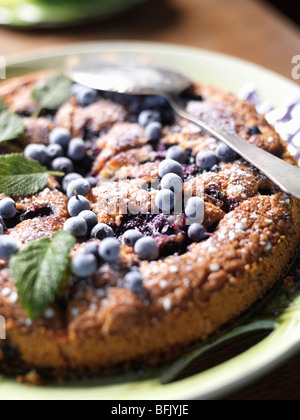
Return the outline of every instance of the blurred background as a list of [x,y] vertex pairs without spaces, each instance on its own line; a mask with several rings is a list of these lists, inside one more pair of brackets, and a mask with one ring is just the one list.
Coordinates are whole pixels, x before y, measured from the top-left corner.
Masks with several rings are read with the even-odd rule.
[[93,40],[135,40],[163,42],[193,46],[225,53],[251,61],[273,70],[291,79],[292,58],[299,53],[300,37],[300,10],[297,2],[290,0],[0,0],[0,54],[7,58],[12,55],[46,47]]

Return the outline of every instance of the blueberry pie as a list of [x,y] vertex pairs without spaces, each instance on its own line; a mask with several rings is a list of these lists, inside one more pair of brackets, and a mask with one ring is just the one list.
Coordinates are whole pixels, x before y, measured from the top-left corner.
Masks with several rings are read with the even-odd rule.
[[[22,186],[20,176],[10,174],[10,183],[4,182],[6,165],[0,164],[0,314],[6,321],[6,340],[0,340],[0,370],[6,372],[51,371],[58,375],[70,372],[97,372],[121,366],[147,365],[156,366],[172,359],[191,344],[202,340],[237,318],[261,298],[281,278],[295,253],[300,239],[299,201],[280,191],[269,179],[227,147],[195,126],[177,117],[164,99],[153,96],[140,97],[93,91],[78,85],[69,86],[69,92],[57,107],[45,101],[43,106],[38,106],[35,91],[42,88],[53,74],[37,73],[6,81],[0,85],[1,111],[12,120],[21,120],[23,131],[0,143],[0,157],[5,163],[11,154],[26,168],[42,168],[47,177],[43,186],[33,185],[34,193],[7,193],[17,184]],[[296,166],[296,161],[289,153],[285,142],[253,105],[230,94],[214,88],[194,84],[181,98],[188,111],[196,116],[203,116],[230,131],[235,131],[250,142]],[[29,264],[36,254],[47,260],[42,270],[34,270],[34,264]],[[67,263],[61,257],[67,246],[64,238],[72,238],[67,253]],[[54,282],[49,271],[57,269],[59,282]],[[31,275],[39,279],[30,288]],[[26,172],[26,184],[32,181]],[[38,281],[43,281],[43,287],[38,287]],[[36,300],[44,298],[43,305]],[[54,296],[48,290],[54,288]]]

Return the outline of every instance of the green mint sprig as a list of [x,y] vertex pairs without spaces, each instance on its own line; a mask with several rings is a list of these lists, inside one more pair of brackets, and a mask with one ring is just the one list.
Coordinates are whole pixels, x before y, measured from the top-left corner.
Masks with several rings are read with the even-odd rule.
[[33,116],[38,117],[43,109],[50,110],[57,110],[71,95],[71,90],[72,84],[71,80],[67,78],[64,75],[61,74],[52,76],[45,80],[36,84],[32,91],[32,98],[36,104],[37,108]]
[[61,177],[65,174],[58,172],[53,172],[42,166],[36,161],[31,159],[27,159],[21,154],[0,155],[0,193],[10,196],[25,196],[34,194],[43,189],[47,184],[49,176],[50,175]]
[[12,113],[7,107],[4,102],[0,98],[0,143],[1,143],[17,139],[25,132],[25,126],[21,117],[16,114]]

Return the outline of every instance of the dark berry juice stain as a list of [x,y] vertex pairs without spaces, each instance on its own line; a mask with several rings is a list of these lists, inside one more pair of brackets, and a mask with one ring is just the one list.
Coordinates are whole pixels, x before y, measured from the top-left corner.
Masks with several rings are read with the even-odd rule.
[[86,142],[88,142],[95,143],[97,140],[99,136],[99,133],[95,132],[92,128],[90,124],[87,124],[84,129],[83,138]]
[[30,220],[36,218],[40,218],[47,217],[53,215],[53,212],[50,206],[40,206],[42,207],[37,207],[33,209],[26,211],[25,212],[21,214],[20,219],[21,222],[26,220]]
[[1,349],[4,357],[4,361],[8,363],[9,362],[17,362],[21,360],[21,355],[19,350],[11,345],[9,340],[7,339],[5,340],[1,340]]
[[21,214],[19,211],[14,218],[6,219],[5,220],[5,226],[7,229],[11,229],[17,226],[21,221]]
[[234,210],[239,204],[239,202],[233,199],[229,198],[220,191],[219,191],[215,185],[209,185],[205,190],[205,194],[217,200],[222,203],[222,210],[226,213],[228,213]]
[[5,219],[5,225],[7,229],[12,229],[16,227],[17,225],[26,220],[31,220],[35,218],[41,218],[50,216],[54,214],[52,209],[51,206],[50,206],[44,205],[46,206],[41,206],[31,207],[30,210],[26,210],[22,212],[18,212],[14,218],[9,219]]
[[78,173],[83,176],[89,176],[91,172],[91,169],[93,165],[94,161],[94,156],[92,155],[86,155],[80,162],[76,162],[74,165],[74,172]]
[[129,213],[129,214],[123,216],[122,222],[120,226],[112,225],[111,226],[114,230],[117,237],[119,237],[123,235],[127,230],[135,229],[139,231],[143,234],[147,236],[151,236],[153,233],[153,231],[150,226],[154,216],[150,214],[141,215],[143,214],[134,215]]
[[251,136],[257,135],[261,135],[262,134],[260,129],[258,128],[260,127],[254,126],[253,126],[249,128],[248,133]]
[[143,215],[145,214],[131,215],[124,215],[121,226],[111,225],[114,230],[117,237],[122,236],[127,230],[134,229],[138,230],[145,236],[150,236],[154,238],[158,244],[160,249],[160,257],[165,257],[177,253],[182,254],[186,252],[188,243],[186,239],[188,234],[186,234],[187,228],[184,222],[176,223],[173,226],[169,221],[166,215],[162,214],[154,215],[149,214]]
[[196,163],[196,158],[194,154],[193,156],[193,152],[191,149],[187,149],[186,151],[187,155],[187,164],[184,168],[184,170],[183,174],[184,180],[189,180],[198,176],[202,174],[203,172],[203,170],[199,168],[199,167]]
[[160,233],[166,235],[170,235],[175,233],[174,228],[170,224],[166,216],[162,214],[156,215],[147,214],[143,214],[133,215],[129,214],[124,216],[121,226],[114,228],[115,232],[118,237],[124,234],[127,230],[134,229],[139,230],[143,235],[148,236],[152,236]]
[[32,110],[22,111],[16,111],[16,113],[19,117],[24,118],[26,118],[31,117],[34,111],[34,109],[30,109]]
[[270,188],[260,188],[259,191],[258,191],[260,195],[265,196],[272,196],[274,194],[274,190],[273,190]]
[[175,234],[175,231],[173,226],[171,226],[167,218],[164,214],[160,214],[156,216],[155,216],[150,224],[150,226],[153,230],[154,234],[156,232],[160,233],[164,235],[171,235]]
[[56,113],[57,113],[57,110],[48,110],[44,109],[40,111],[39,117],[47,119],[51,121],[54,121]]
[[197,101],[202,102],[206,99],[201,95],[197,94],[196,95],[193,89],[193,87],[191,87],[184,91],[180,96],[181,101],[186,104],[191,101]]
[[192,164],[184,168],[184,180],[188,180],[196,177],[202,174],[203,172],[196,164]]
[[186,246],[183,246],[183,243],[180,247],[179,244],[177,242],[168,240],[170,241],[168,241],[162,242],[162,244],[160,248],[160,253],[161,257],[166,257],[177,254],[184,254],[186,251]]

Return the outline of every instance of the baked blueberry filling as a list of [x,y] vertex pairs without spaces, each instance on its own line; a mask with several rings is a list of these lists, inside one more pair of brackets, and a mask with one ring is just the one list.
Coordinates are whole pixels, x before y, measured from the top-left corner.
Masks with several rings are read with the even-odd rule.
[[233,199],[226,196],[214,185],[209,185],[205,190],[205,194],[206,194],[221,203],[222,208],[225,213],[228,213],[235,209],[239,204],[239,202],[238,201]]

